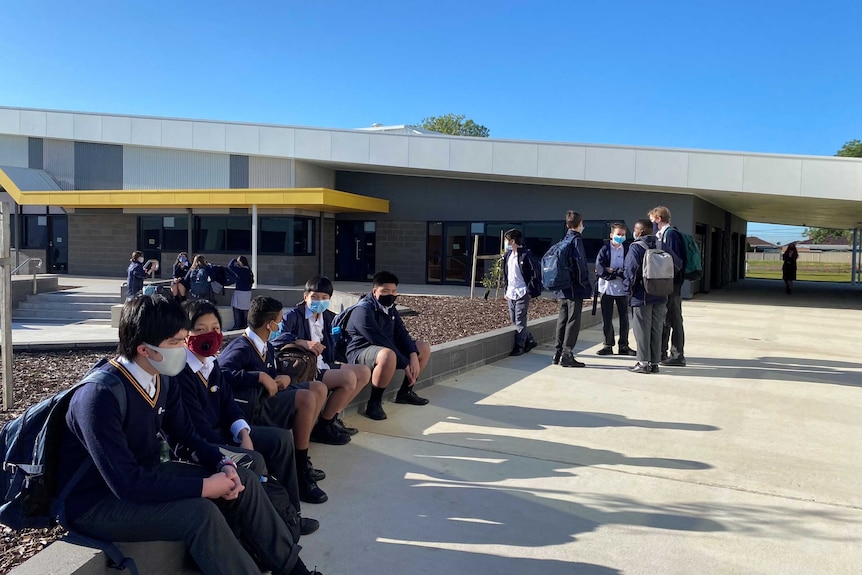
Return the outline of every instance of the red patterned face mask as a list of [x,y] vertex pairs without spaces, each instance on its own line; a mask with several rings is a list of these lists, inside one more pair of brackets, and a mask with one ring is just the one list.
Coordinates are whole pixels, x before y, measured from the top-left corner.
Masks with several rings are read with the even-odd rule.
[[188,341],[188,346],[191,351],[197,355],[204,357],[214,356],[219,350],[223,342],[223,334],[219,331],[212,331],[204,334],[189,336]]

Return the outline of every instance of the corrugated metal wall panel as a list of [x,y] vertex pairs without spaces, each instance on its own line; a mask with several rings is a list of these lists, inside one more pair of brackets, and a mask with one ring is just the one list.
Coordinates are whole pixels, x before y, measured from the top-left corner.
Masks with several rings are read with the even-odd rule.
[[43,170],[43,161],[44,153],[43,138],[30,137],[28,142],[29,152],[29,168]]
[[54,177],[60,187],[64,190],[71,190],[75,189],[74,185],[75,179],[75,172],[74,168],[75,164],[74,142],[65,140],[45,139],[43,143],[43,169]]
[[212,188],[227,189],[230,184],[230,157],[226,154],[222,154],[129,146],[125,146],[123,171],[125,178],[123,184],[123,189],[203,189]]
[[299,188],[310,188],[321,187],[334,189],[335,185],[335,174],[334,170],[329,169],[299,161],[295,161],[295,186]]
[[233,189],[243,189],[249,187],[249,157],[244,155],[230,155],[230,187]]
[[286,188],[293,187],[292,178],[293,160],[252,156],[249,159],[249,187],[254,188]]
[[85,142],[75,142],[75,155],[74,159],[75,173],[75,188],[81,190],[113,190],[122,189],[123,179],[123,147],[118,145],[101,144]]
[[25,168],[29,167],[29,147],[28,138],[22,136],[0,135],[0,165]]

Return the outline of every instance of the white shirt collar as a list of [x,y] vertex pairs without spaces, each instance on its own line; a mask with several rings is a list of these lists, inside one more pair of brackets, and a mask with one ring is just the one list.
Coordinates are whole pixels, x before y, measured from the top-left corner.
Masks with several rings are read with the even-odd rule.
[[187,349],[187,362],[192,371],[196,373],[200,372],[204,377],[207,381],[214,367],[215,357],[206,357],[202,362],[191,350]]
[[157,375],[152,375],[147,372],[135,362],[127,359],[123,356],[117,356],[116,361],[127,369],[129,373],[133,376],[138,383],[148,394],[151,399],[155,396],[156,388],[156,379]]
[[267,349],[266,342],[261,339],[250,327],[246,327],[245,334],[252,342],[256,347],[258,352],[261,356],[265,355]]

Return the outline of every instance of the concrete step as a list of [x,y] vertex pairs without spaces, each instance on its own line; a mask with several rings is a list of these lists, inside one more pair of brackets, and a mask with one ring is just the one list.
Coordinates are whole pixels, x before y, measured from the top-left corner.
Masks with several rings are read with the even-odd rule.
[[67,310],[82,311],[93,310],[98,311],[109,310],[113,303],[91,302],[74,302],[54,301],[32,300],[27,300],[18,306],[17,310],[54,310],[58,311]]
[[74,301],[93,302],[116,303],[120,302],[121,298],[117,294],[83,293],[78,293],[71,291],[62,291],[58,292],[42,293],[34,296],[30,295],[29,299],[35,299],[47,301]]
[[106,320],[110,321],[111,317],[111,312],[109,308],[106,309],[68,310],[34,309],[14,310],[12,316],[14,321],[23,321],[26,319],[36,320],[36,319],[56,321],[60,321],[67,320],[71,322],[81,321],[91,319]]

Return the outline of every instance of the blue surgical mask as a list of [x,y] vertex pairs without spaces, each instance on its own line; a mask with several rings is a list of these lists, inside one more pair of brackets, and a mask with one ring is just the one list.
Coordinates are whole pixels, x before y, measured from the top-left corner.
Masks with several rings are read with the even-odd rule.
[[322,313],[329,308],[330,300],[312,300],[308,306],[312,313],[318,314]]
[[278,327],[276,331],[270,331],[268,338],[269,342],[277,338],[282,332],[281,324],[279,321],[278,326]]
[[511,251],[513,249],[511,244],[507,243],[505,246],[505,250],[507,251]]
[[626,236],[614,235],[612,240],[618,244],[622,244],[626,241]]

